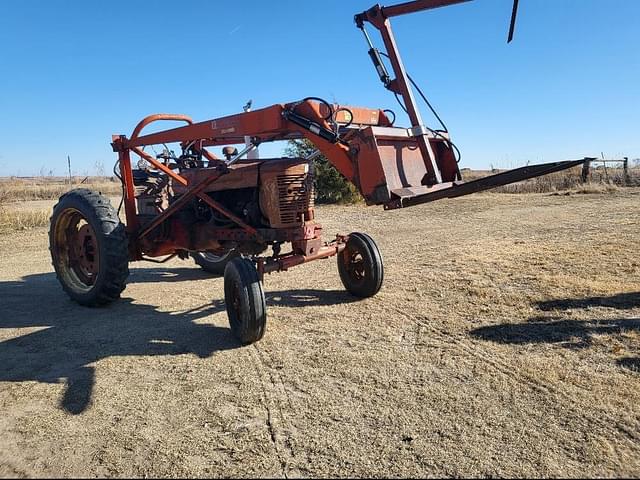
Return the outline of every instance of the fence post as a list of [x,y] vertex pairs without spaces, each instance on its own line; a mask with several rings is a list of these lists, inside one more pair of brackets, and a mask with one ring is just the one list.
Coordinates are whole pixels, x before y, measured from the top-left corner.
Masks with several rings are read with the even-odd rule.
[[586,159],[583,164],[581,177],[582,179],[582,183],[587,183],[589,179],[590,171],[590,165],[591,161],[590,159]]
[[630,178],[628,168],[628,157],[624,157],[623,166],[623,173],[624,181],[625,185],[626,185],[630,184]]

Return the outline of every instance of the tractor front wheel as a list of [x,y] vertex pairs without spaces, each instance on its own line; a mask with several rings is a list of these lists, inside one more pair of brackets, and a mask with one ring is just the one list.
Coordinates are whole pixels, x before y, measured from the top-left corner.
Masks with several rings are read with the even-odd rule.
[[337,255],[338,267],[339,274],[343,284],[348,292],[357,297],[365,298],[373,296],[380,290],[383,280],[383,266],[382,257],[376,243],[367,234],[355,232],[350,234],[345,249]]
[[266,326],[266,301],[258,273],[252,261],[246,258],[239,257],[230,261],[227,265],[224,272],[224,281],[225,303],[231,329],[233,333],[242,344],[251,344],[263,338]]
[[49,239],[52,261],[57,277],[63,288],[72,299],[85,306],[95,306],[107,304],[118,298],[124,289],[129,272],[128,265],[128,246],[125,228],[108,199],[99,193],[84,189],[75,189],[63,195],[54,208],[50,223]]

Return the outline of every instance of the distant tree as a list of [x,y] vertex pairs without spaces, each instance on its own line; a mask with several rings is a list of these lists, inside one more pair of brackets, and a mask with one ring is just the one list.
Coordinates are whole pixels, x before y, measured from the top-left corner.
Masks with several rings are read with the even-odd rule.
[[[356,203],[363,200],[356,187],[337,171],[337,169],[323,156],[319,156],[313,161],[314,173],[314,184],[316,192],[316,201],[319,203],[338,203],[343,204]],[[284,154],[293,157],[306,157],[315,151],[316,147],[307,139],[300,140],[290,140]]]

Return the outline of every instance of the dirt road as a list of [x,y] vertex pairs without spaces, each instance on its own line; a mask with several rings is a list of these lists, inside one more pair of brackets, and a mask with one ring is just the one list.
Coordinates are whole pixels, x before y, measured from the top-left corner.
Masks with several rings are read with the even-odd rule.
[[265,279],[269,314],[267,335],[255,346],[239,347],[229,333],[223,302],[222,279],[206,275],[190,262],[174,261],[166,265],[135,264],[122,300],[104,309],[86,309],[66,298],[51,272],[44,229],[0,237],[0,475],[5,476],[549,476],[639,476],[640,467],[640,191],[627,190],[613,195],[480,195],[393,212],[361,207],[323,207],[317,212],[328,236],[335,232],[365,231],[378,241],[385,260],[385,282],[378,296],[358,302],[344,292],[333,260],[315,262]]

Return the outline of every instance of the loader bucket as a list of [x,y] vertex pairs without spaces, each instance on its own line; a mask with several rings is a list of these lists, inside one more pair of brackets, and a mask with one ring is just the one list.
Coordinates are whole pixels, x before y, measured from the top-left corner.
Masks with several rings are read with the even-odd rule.
[[462,196],[570,168],[583,163],[586,159],[548,163],[518,168],[468,182],[462,180],[453,152],[444,138],[428,133],[429,144],[442,177],[442,183],[433,183],[427,166],[430,161],[424,160],[416,141],[408,129],[388,127],[368,127],[358,131],[349,141],[357,150],[357,167],[359,188],[368,204],[384,205],[385,209],[403,208],[441,199]]

